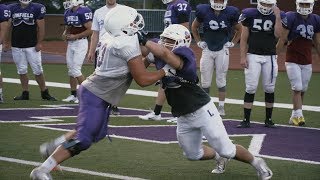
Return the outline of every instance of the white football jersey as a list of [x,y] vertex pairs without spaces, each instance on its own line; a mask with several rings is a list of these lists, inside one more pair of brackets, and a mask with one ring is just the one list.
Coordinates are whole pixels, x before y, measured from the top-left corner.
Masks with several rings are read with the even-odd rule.
[[112,37],[102,38],[103,40],[102,45],[99,50],[99,54],[97,60],[97,67],[95,73],[100,76],[113,77],[118,77],[129,73],[128,62],[130,60],[137,56],[141,55],[141,52],[137,35],[131,36],[124,36]]

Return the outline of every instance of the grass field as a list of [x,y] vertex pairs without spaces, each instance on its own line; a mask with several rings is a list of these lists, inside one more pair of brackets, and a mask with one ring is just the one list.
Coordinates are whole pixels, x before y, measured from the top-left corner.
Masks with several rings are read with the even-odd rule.
[[[228,164],[227,170],[224,174],[216,175],[210,173],[216,164],[212,161],[187,161],[177,143],[157,143],[113,137],[111,143],[107,138],[94,145],[88,150],[62,164],[65,170],[61,172],[56,171],[52,173],[54,179],[132,179],[136,178],[147,179],[247,179],[257,179],[256,173],[251,166],[243,164],[233,160]],[[61,135],[64,131],[31,127],[22,125],[46,124],[61,123],[66,124],[75,122],[75,116],[70,117],[62,117],[56,118],[64,121],[54,122],[4,123],[0,121],[0,179],[8,180],[17,179],[28,179],[31,171],[34,167],[43,161],[39,155],[38,150],[40,144]],[[262,154],[258,154],[266,159],[274,174],[273,179],[306,179],[319,179],[320,169],[319,152],[320,140],[310,149],[304,149],[304,144],[298,144],[299,149],[294,149],[287,153],[299,155],[303,151],[314,153],[315,159],[309,161],[286,158],[273,158]],[[21,88],[20,84],[7,82],[18,78],[15,66],[11,64],[1,64],[2,73],[5,78],[4,89],[5,104],[0,104],[0,117],[5,117],[6,110],[14,108],[22,108],[21,113],[28,114],[28,108],[43,108],[47,105],[60,105],[65,103],[61,101],[53,102],[41,101],[39,87],[31,84],[30,89],[30,101],[13,101],[13,97],[20,94]],[[304,137],[305,141],[315,138],[319,140],[320,116],[320,102],[319,98],[320,80],[320,73],[314,73],[303,103],[310,106],[315,110],[303,111],[306,119],[306,129],[315,128],[314,136]],[[285,72],[279,72],[276,88],[276,103],[285,104],[284,108],[274,108],[273,119],[276,124],[287,125],[291,112],[290,106],[291,102],[291,94],[288,80]],[[244,78],[243,71],[229,71],[227,95],[231,102],[231,100],[242,100],[244,93]],[[120,103],[119,107],[148,110],[154,106],[154,97],[131,94],[127,94]],[[164,122],[146,121],[139,120],[136,116],[111,117],[110,125],[116,126],[142,126],[151,127],[158,125],[172,127],[173,124]],[[67,70],[66,65],[44,65],[45,78],[49,82],[68,83]],[[226,103],[226,119],[242,120],[242,105]],[[49,87],[50,93],[61,100],[69,95],[69,88]],[[263,122],[265,114],[263,106],[255,106],[252,112],[252,121]],[[248,148],[252,142],[252,136],[230,136],[233,141]],[[145,90],[155,92],[158,87],[152,86],[143,89],[133,83],[129,89]],[[255,100],[260,102],[264,102],[264,94],[260,85]],[[85,75],[89,75],[93,70],[92,66],[87,65],[82,68]],[[288,135],[285,131],[280,133],[279,139]],[[217,91],[213,88],[210,96],[215,96]],[[170,112],[169,106],[165,104],[164,111]],[[283,147],[276,146],[270,148],[279,149]],[[290,146],[290,144],[283,144],[280,146]],[[30,80],[34,79],[30,73]],[[255,131],[252,127],[249,131]],[[299,132],[297,136],[303,136]],[[294,139],[297,137],[288,137]]]

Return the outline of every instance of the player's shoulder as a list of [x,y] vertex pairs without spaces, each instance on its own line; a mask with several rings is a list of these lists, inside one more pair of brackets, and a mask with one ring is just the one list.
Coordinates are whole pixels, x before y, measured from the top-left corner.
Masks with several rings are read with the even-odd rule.
[[191,61],[195,59],[195,57],[194,53],[191,48],[183,46],[181,47],[175,48],[173,51],[173,53],[183,58],[183,59],[187,59],[187,60]]
[[91,12],[92,11],[89,7],[85,6],[81,6],[78,8],[82,11],[86,11],[86,12],[90,11]]
[[8,7],[8,6],[4,4],[0,4],[0,9],[2,10],[3,9],[7,9]]
[[7,7],[11,9],[18,8],[19,6],[20,8],[19,3],[10,3],[12,4],[8,4]]
[[247,8],[242,10],[242,15],[248,18],[257,16],[259,14],[259,10],[258,12],[257,8]]
[[228,6],[224,9],[228,12],[233,13],[239,13],[240,12],[239,8],[238,8],[234,6]]
[[199,11],[205,11],[203,12],[208,11],[211,9],[211,6],[208,4],[200,4],[196,6],[196,10]]
[[30,7],[39,8],[39,9],[44,7],[45,9],[45,6],[43,4],[34,2],[31,2],[29,5]]

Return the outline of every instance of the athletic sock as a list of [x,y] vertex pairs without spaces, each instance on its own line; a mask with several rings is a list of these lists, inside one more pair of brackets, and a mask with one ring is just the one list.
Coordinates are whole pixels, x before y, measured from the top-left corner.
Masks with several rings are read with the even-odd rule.
[[157,105],[156,103],[154,110],[155,115],[159,115],[162,109],[162,105]]
[[250,122],[251,110],[251,109],[244,108],[244,120]]
[[66,139],[64,135],[63,135],[59,137],[54,140],[54,144],[56,147],[60,145],[64,142],[66,141]]
[[225,103],[224,101],[219,101],[219,106],[222,106],[223,107]]
[[271,120],[272,115],[273,107],[269,108],[266,108],[266,120]]
[[76,98],[77,96],[77,91],[76,90],[72,90],[71,93],[71,95],[75,96]]
[[48,157],[46,161],[43,163],[42,164],[40,167],[41,168],[48,173],[57,166],[57,163],[55,159],[51,156],[49,157]]

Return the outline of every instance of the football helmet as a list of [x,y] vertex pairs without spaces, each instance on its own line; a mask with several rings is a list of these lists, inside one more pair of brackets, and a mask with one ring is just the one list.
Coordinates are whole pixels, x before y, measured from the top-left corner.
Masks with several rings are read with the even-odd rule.
[[20,0],[18,1],[24,4],[28,4],[33,0]]
[[[171,47],[173,49],[184,46],[189,47],[191,42],[191,35],[189,31],[185,26],[178,24],[174,24],[170,25],[166,28],[165,28],[163,32],[160,36],[160,41],[159,43],[167,47]],[[169,43],[166,39],[169,39],[174,41],[173,43]]]
[[[307,15],[312,13],[313,11],[314,2],[316,1],[312,0],[296,0],[296,9],[299,14],[303,15]],[[300,3],[304,3],[308,4],[307,3],[311,5],[308,7],[302,7],[301,8]]]
[[163,4],[167,4],[172,2],[174,0],[162,0]]
[[144,25],[144,20],[141,14],[138,13],[137,10],[127,6],[121,5],[122,6],[117,6],[113,8],[109,11],[105,17],[104,22],[104,27],[107,32],[112,36],[115,37],[119,36],[126,35],[130,36],[143,29],[145,24]]
[[68,9],[73,7],[76,6],[84,4],[84,0],[65,0],[67,1],[63,2],[63,5],[65,9]]
[[[273,13],[273,6],[275,6],[277,2],[276,0],[258,0],[257,3],[258,3],[257,8],[260,13],[264,15],[271,15],[269,14]],[[267,7],[262,5],[261,3],[272,5],[271,7]]]
[[222,0],[225,2],[221,3],[217,3],[216,0],[210,0],[211,8],[215,10],[224,10],[226,8],[228,0]]

